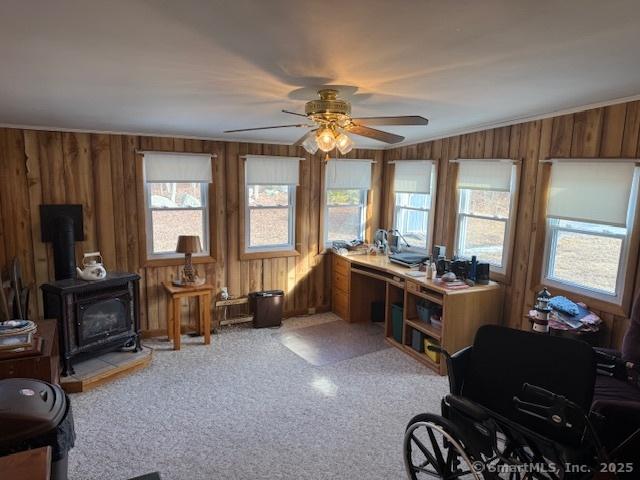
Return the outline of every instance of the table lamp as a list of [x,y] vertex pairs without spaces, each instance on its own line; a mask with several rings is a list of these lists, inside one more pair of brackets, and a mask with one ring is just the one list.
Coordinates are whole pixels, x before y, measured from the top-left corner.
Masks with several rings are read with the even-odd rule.
[[192,262],[192,254],[197,253],[201,253],[202,249],[199,236],[195,235],[180,235],[177,242],[176,253],[185,253],[185,265],[184,265],[181,278],[172,281],[175,286],[181,286],[185,287],[192,286],[196,286],[204,284],[205,280],[198,277],[197,272],[194,268]]

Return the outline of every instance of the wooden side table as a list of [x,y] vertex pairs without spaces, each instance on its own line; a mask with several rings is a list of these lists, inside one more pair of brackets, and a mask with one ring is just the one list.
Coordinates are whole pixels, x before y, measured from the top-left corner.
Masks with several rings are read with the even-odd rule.
[[39,379],[54,384],[60,383],[60,370],[59,343],[57,327],[57,322],[54,318],[53,319],[37,320],[37,333],[43,340],[42,348],[41,352],[33,355],[24,356],[20,356],[13,358],[3,355],[0,359],[0,379],[9,378],[32,378]]
[[50,445],[49,446],[23,451],[6,456],[0,458],[0,471],[4,478],[15,480],[49,480],[51,472],[51,456],[52,454]]
[[198,321],[199,333],[204,333],[204,345],[210,344],[211,338],[211,300],[214,289],[213,285],[207,284],[191,287],[178,287],[164,281],[162,284],[169,297],[167,304],[167,331],[169,339],[173,341],[173,346],[174,350],[180,350],[181,346],[181,303],[182,299],[187,298],[198,297],[199,323]]

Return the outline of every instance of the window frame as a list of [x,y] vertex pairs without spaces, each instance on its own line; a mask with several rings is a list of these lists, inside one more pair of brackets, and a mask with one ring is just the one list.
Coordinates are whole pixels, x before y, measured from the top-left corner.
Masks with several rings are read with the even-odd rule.
[[329,220],[329,208],[351,208],[357,205],[330,205],[329,205],[327,193],[332,190],[342,191],[343,190],[358,190],[360,193],[360,202],[357,206],[360,208],[360,217],[359,238],[364,241],[366,233],[366,223],[368,204],[368,189],[359,189],[355,188],[351,189],[329,189],[325,187],[323,192],[324,198],[323,214],[324,218],[323,225],[323,242],[324,248],[331,248],[333,240],[328,239],[329,232],[329,228],[328,224]]
[[[473,218],[482,220],[499,221],[505,223],[505,231],[503,239],[502,256],[501,265],[496,265],[490,262],[490,272],[498,275],[500,280],[507,280],[508,274],[510,270],[513,246],[515,235],[515,228],[517,213],[517,205],[519,189],[520,169],[520,163],[514,160],[508,159],[512,164],[511,180],[509,194],[510,194],[509,213],[508,217],[503,217],[483,215],[461,212],[461,207],[463,199],[463,190],[467,191],[471,189],[459,189],[456,182],[456,223],[454,241],[454,254],[461,258],[470,259],[460,254],[461,248],[461,242],[464,237],[465,228],[461,223],[468,218]],[[477,261],[484,261],[481,257]],[[499,190],[485,190],[488,191],[501,191]]]
[[[201,257],[206,258],[211,258],[211,239],[210,216],[210,184],[205,182],[148,182],[144,181],[145,234],[146,256],[146,261],[170,260],[183,259],[185,255],[175,252],[166,252],[154,253],[153,248],[153,220],[152,216],[154,211],[201,211],[203,216],[203,230],[204,235],[201,241],[203,252],[193,255],[194,259]],[[150,183],[162,183],[166,184],[177,183],[194,183],[200,185],[202,207],[151,207],[151,192]]]
[[[254,254],[280,252],[291,252],[295,250],[296,240],[295,236],[296,232],[296,191],[297,189],[295,185],[283,185],[249,184],[245,183],[244,202],[244,244],[243,253],[249,255]],[[251,210],[259,210],[261,209],[287,209],[288,213],[288,232],[289,242],[286,244],[280,244],[251,246]],[[286,186],[288,189],[288,205],[284,206],[251,206],[249,200],[249,194],[251,186],[260,186],[264,187],[273,186]]]
[[432,251],[434,227],[435,227],[435,214],[434,216],[437,193],[437,161],[432,163],[430,183],[430,193],[424,195],[430,195],[430,201],[428,206],[426,209],[411,207],[398,206],[397,197],[397,193],[413,193],[411,192],[401,192],[393,191],[393,199],[394,205],[392,222],[393,228],[399,231],[402,235],[406,235],[399,230],[397,222],[398,220],[398,213],[400,209],[416,211],[427,212],[428,217],[427,222],[426,243],[425,248],[413,246],[407,249],[410,251],[416,251],[420,253],[427,253]]
[[[625,308],[629,291],[629,261],[633,256],[632,245],[637,236],[637,217],[639,197],[640,167],[635,167],[627,214],[626,235],[603,232],[596,233],[585,229],[561,227],[552,224],[554,220],[566,220],[605,226],[605,224],[567,219],[558,219],[551,217],[545,217],[544,253],[542,261],[541,281],[544,285],[589,299],[595,299],[619,307]],[[555,251],[558,233],[562,231],[590,235],[598,237],[618,238],[622,240],[620,257],[618,263],[618,269],[616,277],[616,286],[614,294],[591,288],[573,282],[560,280],[550,276],[551,266],[555,259],[551,256]]]

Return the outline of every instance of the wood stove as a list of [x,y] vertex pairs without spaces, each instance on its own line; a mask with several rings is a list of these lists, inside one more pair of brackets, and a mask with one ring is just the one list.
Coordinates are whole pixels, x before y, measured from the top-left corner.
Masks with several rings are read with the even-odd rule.
[[79,358],[87,358],[126,347],[136,351],[140,351],[139,300],[139,275],[130,273],[109,273],[105,280],[87,281],[76,279],[66,279],[42,285],[45,318],[57,318],[58,324],[61,357],[63,364],[63,375],[74,374],[72,360]]

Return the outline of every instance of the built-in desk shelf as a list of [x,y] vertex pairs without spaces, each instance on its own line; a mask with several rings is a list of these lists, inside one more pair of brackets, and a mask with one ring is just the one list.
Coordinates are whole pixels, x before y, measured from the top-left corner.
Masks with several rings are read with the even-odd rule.
[[[486,324],[498,324],[502,323],[503,287],[495,282],[460,290],[447,289],[443,283],[409,275],[410,269],[389,262],[388,257],[363,255],[343,256],[333,253],[332,270],[332,310],[339,316],[348,322],[369,322],[372,318],[372,309],[384,304],[385,334],[387,342],[438,373],[442,375],[446,374],[446,363],[442,356],[440,362],[435,362],[424,353],[411,348],[411,340],[414,330],[436,342],[449,352],[453,353],[471,344],[478,328]],[[441,309],[441,328],[418,319],[416,304],[421,301],[427,301]],[[403,304],[402,333],[402,342],[398,342],[393,335],[392,304]]]
[[404,321],[405,325],[417,330],[434,339],[440,342],[442,337],[441,335],[442,329],[416,319],[413,320],[407,319]]

